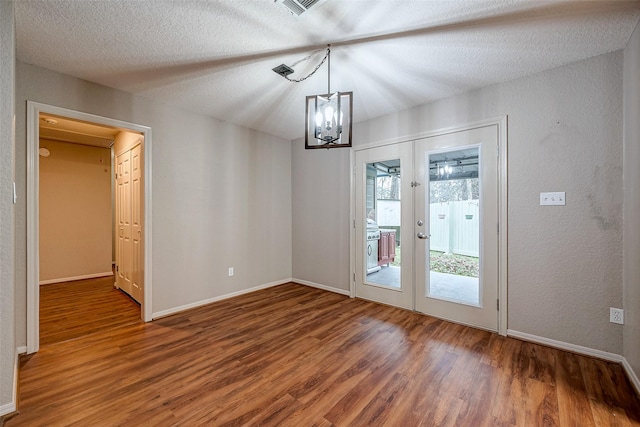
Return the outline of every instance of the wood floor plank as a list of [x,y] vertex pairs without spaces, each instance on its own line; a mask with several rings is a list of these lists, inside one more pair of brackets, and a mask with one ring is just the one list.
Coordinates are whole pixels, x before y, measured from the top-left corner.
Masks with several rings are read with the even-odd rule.
[[559,352],[558,357],[558,363],[556,363],[559,415],[561,425],[572,425],[584,427],[594,426],[595,424],[591,408],[578,361],[580,357],[572,354]]
[[104,280],[45,286],[46,298],[41,299],[41,336],[48,337],[38,353],[20,359],[19,414],[5,421],[5,426],[130,426],[257,425],[290,426],[542,426],[640,426],[640,401],[618,365],[508,338],[411,312],[291,283],[221,301],[145,324],[139,321],[139,306]]
[[140,305],[121,291],[113,287],[114,279],[113,275],[99,278],[68,282],[51,284],[40,286],[40,345],[42,346],[77,338],[92,333],[122,325],[141,322],[140,317]]

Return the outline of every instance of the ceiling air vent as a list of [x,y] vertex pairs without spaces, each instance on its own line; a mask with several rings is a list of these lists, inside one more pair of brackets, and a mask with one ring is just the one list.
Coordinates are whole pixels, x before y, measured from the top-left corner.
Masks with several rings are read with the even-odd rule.
[[274,0],[279,3],[289,11],[292,15],[299,16],[306,11],[316,4],[322,0]]

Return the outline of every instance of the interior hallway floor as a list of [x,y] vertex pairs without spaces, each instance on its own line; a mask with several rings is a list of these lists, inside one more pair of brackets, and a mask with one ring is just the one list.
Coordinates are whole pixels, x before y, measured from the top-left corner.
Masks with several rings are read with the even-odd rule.
[[50,284],[40,286],[40,345],[44,346],[77,338],[90,334],[111,329],[120,326],[141,323],[140,305],[123,292],[114,288],[114,275],[97,278]]

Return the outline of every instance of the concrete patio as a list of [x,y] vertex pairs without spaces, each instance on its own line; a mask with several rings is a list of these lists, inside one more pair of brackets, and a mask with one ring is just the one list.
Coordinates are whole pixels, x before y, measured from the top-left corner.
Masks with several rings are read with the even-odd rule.
[[[430,271],[430,296],[432,297],[470,305],[479,305],[479,282],[478,278]],[[392,287],[399,288],[401,275],[400,267],[392,266],[384,267],[378,272],[367,275],[366,282]]]

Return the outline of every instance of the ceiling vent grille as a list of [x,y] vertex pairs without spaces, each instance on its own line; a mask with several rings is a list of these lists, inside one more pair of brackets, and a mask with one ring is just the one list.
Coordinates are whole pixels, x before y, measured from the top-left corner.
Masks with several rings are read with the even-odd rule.
[[274,0],[279,3],[289,11],[292,15],[299,16],[306,11],[321,1],[322,0]]

